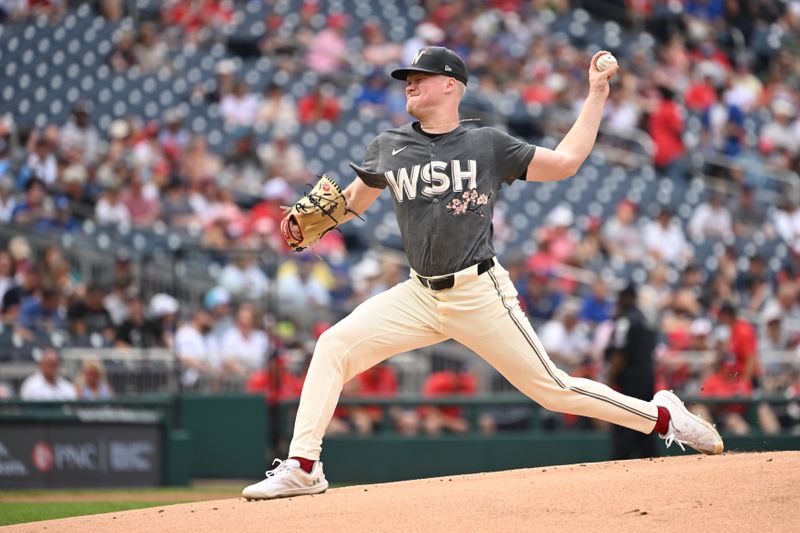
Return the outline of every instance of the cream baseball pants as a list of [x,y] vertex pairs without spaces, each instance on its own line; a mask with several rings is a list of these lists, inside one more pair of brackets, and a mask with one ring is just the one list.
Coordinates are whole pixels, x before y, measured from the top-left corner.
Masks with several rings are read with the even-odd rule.
[[319,460],[324,432],[332,417],[344,384],[361,372],[396,354],[427,346],[452,338],[478,354],[501,373],[515,387],[545,408],[554,411],[600,419],[644,433],[652,433],[657,419],[657,407],[652,403],[623,395],[600,383],[586,379],[572,377],[554,366],[518,304],[516,290],[506,270],[495,261],[495,266],[479,276],[476,265],[455,273],[455,285],[449,289],[434,291],[422,285],[413,270],[410,279],[362,303],[348,316],[322,334],[317,343],[302,391],[289,456]]

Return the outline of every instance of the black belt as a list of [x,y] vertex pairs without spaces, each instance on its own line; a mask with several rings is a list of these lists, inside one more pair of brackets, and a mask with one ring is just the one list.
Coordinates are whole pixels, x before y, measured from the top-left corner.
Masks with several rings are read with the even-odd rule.
[[[434,278],[425,278],[418,275],[416,276],[422,285],[436,291],[452,288],[455,282],[455,274],[450,274],[445,276]],[[479,276],[491,269],[494,265],[494,258],[490,258],[479,263],[477,267],[477,272]]]

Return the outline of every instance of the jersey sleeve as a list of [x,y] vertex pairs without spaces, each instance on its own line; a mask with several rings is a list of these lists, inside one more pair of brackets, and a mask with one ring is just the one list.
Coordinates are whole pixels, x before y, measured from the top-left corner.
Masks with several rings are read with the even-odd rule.
[[368,186],[373,188],[384,189],[387,187],[387,183],[383,175],[378,173],[380,161],[380,136],[377,136],[368,146],[360,168],[352,164],[350,165],[359,177]]
[[516,179],[525,180],[526,178],[527,168],[531,161],[535,152],[536,146],[515,138],[508,134],[500,130],[493,128],[494,132],[493,140],[494,144],[495,164],[497,165],[498,175],[502,182],[509,184],[513,183]]

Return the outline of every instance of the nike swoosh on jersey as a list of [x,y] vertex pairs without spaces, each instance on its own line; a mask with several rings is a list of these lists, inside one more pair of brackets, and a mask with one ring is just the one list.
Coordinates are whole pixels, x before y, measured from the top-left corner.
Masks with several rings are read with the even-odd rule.
[[406,148],[408,147],[406,146],[404,146],[398,149],[393,149],[392,152],[392,156],[395,156]]

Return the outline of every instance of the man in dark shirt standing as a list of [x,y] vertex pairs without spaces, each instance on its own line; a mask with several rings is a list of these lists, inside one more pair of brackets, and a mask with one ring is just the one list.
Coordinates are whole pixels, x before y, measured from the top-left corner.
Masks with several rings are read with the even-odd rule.
[[[654,392],[653,354],[655,347],[655,333],[647,324],[647,320],[637,306],[637,294],[635,286],[630,284],[619,293],[613,331],[609,345],[606,351],[606,358],[609,366],[608,377],[609,385],[625,395],[644,400],[651,398]],[[612,451],[615,459],[626,459],[652,457],[656,456],[655,442],[651,436],[615,424],[612,428]]]

